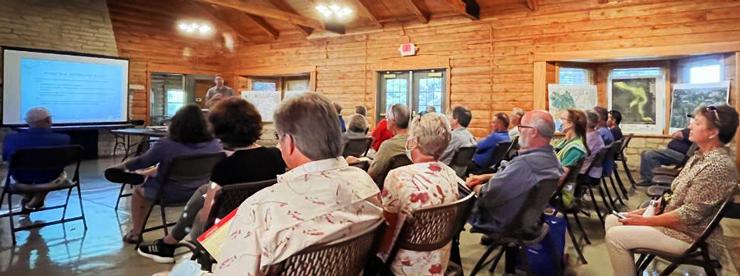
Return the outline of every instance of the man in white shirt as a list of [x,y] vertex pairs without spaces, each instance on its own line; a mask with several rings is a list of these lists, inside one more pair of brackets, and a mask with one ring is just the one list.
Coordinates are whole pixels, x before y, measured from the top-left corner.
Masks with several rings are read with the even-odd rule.
[[476,140],[467,128],[472,119],[472,113],[466,106],[455,106],[450,116],[450,126],[452,130],[451,135],[451,139],[447,147],[439,160],[446,165],[450,165],[454,154],[458,151],[459,148],[476,146],[477,144]]
[[233,220],[214,271],[216,275],[262,275],[267,266],[281,262],[299,251],[312,245],[329,242],[364,230],[382,217],[380,192],[371,178],[361,169],[349,166],[341,154],[342,141],[336,112],[330,101],[320,94],[308,93],[285,101],[275,113],[275,124],[282,156],[290,171],[279,176],[276,184],[257,193],[246,200],[239,208]]

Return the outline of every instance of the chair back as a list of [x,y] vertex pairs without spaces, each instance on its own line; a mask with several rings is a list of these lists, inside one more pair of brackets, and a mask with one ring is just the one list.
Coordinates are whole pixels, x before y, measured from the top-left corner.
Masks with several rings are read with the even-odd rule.
[[569,184],[573,184],[573,187],[575,187],[576,181],[579,174],[585,161],[585,158],[580,158],[572,165],[568,167],[569,169],[568,173],[566,175],[565,181],[564,185],[562,185],[561,189]]
[[248,198],[254,194],[267,187],[271,186],[278,181],[275,179],[262,181],[234,184],[223,186],[215,195],[213,201],[213,205],[211,209],[207,220],[205,229],[210,228],[214,223],[216,219],[221,219],[227,216],[231,212],[236,209]]
[[365,138],[355,138],[349,139],[345,145],[342,153],[343,157],[353,156],[358,157],[365,156],[367,152],[371,146],[372,142],[372,137],[367,137]]
[[356,276],[361,274],[368,259],[374,256],[378,249],[385,233],[386,224],[384,219],[380,220],[360,233],[331,242],[319,245],[311,246],[295,254],[283,261],[269,266],[265,274],[268,276],[311,276],[315,275],[328,276]]
[[460,233],[471,212],[476,200],[475,195],[472,193],[466,197],[450,204],[417,209],[411,212],[405,219],[398,235],[385,263],[384,267],[388,269],[395,259],[400,249],[425,252],[436,250],[448,245],[456,235]]
[[684,167],[690,158],[694,153],[698,147],[696,143],[692,143],[686,154],[682,159],[674,168],[675,169],[680,169]]
[[635,134],[631,133],[629,134],[628,134],[621,139],[622,141],[622,146],[618,154],[619,154],[619,158],[623,158],[625,157],[624,152],[624,150],[628,148],[628,146],[632,139],[634,135]]
[[519,136],[517,136],[511,141],[511,145],[508,150],[504,158],[504,160],[510,161],[519,154],[518,153],[520,146],[518,142],[519,138]]
[[225,152],[219,152],[217,153],[186,155],[178,156],[174,157],[166,169],[164,175],[161,176],[160,183],[164,183],[172,180],[186,182],[194,182],[202,180],[206,181],[210,178],[213,167],[220,161],[226,157]]
[[497,167],[500,163],[506,156],[512,146],[512,142],[510,141],[504,141],[506,142],[501,142],[497,144],[495,149],[492,152],[489,158],[487,163],[485,164],[484,168]]
[[515,217],[509,224],[504,227],[503,235],[507,237],[520,237],[526,233],[539,228],[538,221],[550,199],[556,191],[559,179],[556,178],[552,179],[544,179],[537,183],[530,191],[521,207],[517,212]]
[[451,161],[450,166],[456,173],[458,177],[464,177],[469,163],[471,162],[472,158],[475,153],[477,146],[472,146],[470,147],[462,147],[458,149],[454,154]]
[[598,166],[599,165],[603,166],[604,161],[609,149],[608,147],[604,147],[598,151],[594,157],[594,158],[588,167],[587,171],[586,169],[586,174],[588,174],[593,168]]
[[[41,147],[21,149],[16,150],[11,156],[8,169],[16,172],[21,171],[25,172],[44,171],[51,171],[63,169],[71,165],[76,164],[73,182],[77,183],[79,180],[79,170],[82,157],[83,147],[79,145],[69,145],[65,146]],[[9,182],[10,174],[6,174],[7,181]]]
[[384,186],[384,181],[388,173],[393,169],[412,164],[414,163],[404,154],[399,154],[392,157],[388,163],[386,169],[379,173],[378,177],[376,181],[377,185],[378,185],[380,190],[382,190]]
[[720,205],[719,209],[714,216],[708,225],[701,234],[690,247],[681,256],[685,256],[695,251],[700,248],[703,250],[707,249],[706,239],[712,234],[726,214],[732,208],[733,213],[738,213],[737,207],[734,203],[734,192],[739,189],[735,188],[727,196],[724,202]]

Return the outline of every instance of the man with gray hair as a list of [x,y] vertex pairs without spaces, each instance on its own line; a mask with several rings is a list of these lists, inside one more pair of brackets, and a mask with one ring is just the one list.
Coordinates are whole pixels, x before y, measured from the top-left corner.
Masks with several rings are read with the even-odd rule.
[[387,170],[390,163],[391,158],[397,155],[406,153],[405,152],[406,141],[408,137],[408,131],[410,115],[408,108],[402,104],[395,104],[386,112],[386,116],[388,124],[388,130],[394,134],[393,138],[389,139],[382,143],[375,157],[368,170],[368,174],[375,180],[383,172]]
[[[524,115],[520,125],[520,137],[518,142],[521,148],[520,154],[508,163],[506,167],[495,174],[479,175],[473,175],[467,179],[467,185],[478,193],[478,200],[469,221],[472,225],[487,232],[500,233],[506,225],[510,223],[516,214],[513,210],[518,210],[522,207],[530,190],[539,182],[546,179],[558,179],[565,173],[558,160],[550,143],[555,131],[554,121],[552,115],[545,111],[535,110]],[[485,237],[481,240],[484,244],[488,241]]]
[[[29,126],[28,130],[6,136],[3,141],[3,161],[10,161],[11,156],[16,150],[23,149],[40,147],[61,146],[71,144],[70,137],[65,134],[55,133],[51,131],[52,121],[51,116],[48,110],[42,107],[36,107],[27,111],[25,119]],[[44,188],[51,188],[60,185],[67,178],[62,167],[57,170],[25,172],[27,171],[8,171],[12,179],[11,185],[43,185]],[[47,194],[45,191],[40,193],[26,193],[21,201],[22,212],[26,212],[43,207],[45,198]]]
[[215,275],[260,275],[269,265],[278,263],[311,245],[328,242],[362,231],[381,219],[382,213],[379,190],[371,178],[361,169],[349,166],[341,154],[341,137],[336,111],[330,101],[320,94],[308,93],[285,100],[275,113],[274,121],[282,157],[290,171],[278,176],[277,183],[256,193],[242,203],[232,220],[227,237],[222,246],[218,262],[214,269]]

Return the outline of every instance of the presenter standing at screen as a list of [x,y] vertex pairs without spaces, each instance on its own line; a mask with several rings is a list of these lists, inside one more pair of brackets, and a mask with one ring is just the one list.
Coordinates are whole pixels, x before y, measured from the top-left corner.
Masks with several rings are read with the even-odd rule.
[[206,96],[206,107],[209,108],[214,105],[219,101],[226,98],[230,97],[234,95],[233,89],[229,87],[224,85],[224,80],[222,75],[215,75],[214,81],[216,85],[208,90]]

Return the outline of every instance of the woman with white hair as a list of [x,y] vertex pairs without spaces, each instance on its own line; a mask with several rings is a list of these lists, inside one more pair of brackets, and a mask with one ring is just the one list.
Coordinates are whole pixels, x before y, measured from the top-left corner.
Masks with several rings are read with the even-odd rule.
[[509,131],[509,135],[512,140],[516,137],[519,136],[519,130],[518,126],[519,126],[521,120],[525,113],[523,109],[519,108],[514,108],[510,116],[510,124],[512,127]]
[[[384,216],[390,224],[378,257],[385,259],[400,230],[405,215],[416,209],[452,203],[458,199],[457,177],[454,170],[439,161],[451,138],[451,130],[446,117],[438,114],[430,113],[417,118],[412,122],[412,126],[406,142],[406,154],[414,164],[394,169],[388,173],[382,193],[382,200],[384,211]],[[427,252],[419,252],[399,250],[395,260],[385,260],[392,262],[391,271],[396,275],[416,275],[441,274],[446,270],[450,257],[451,244],[447,244],[443,249]]]

